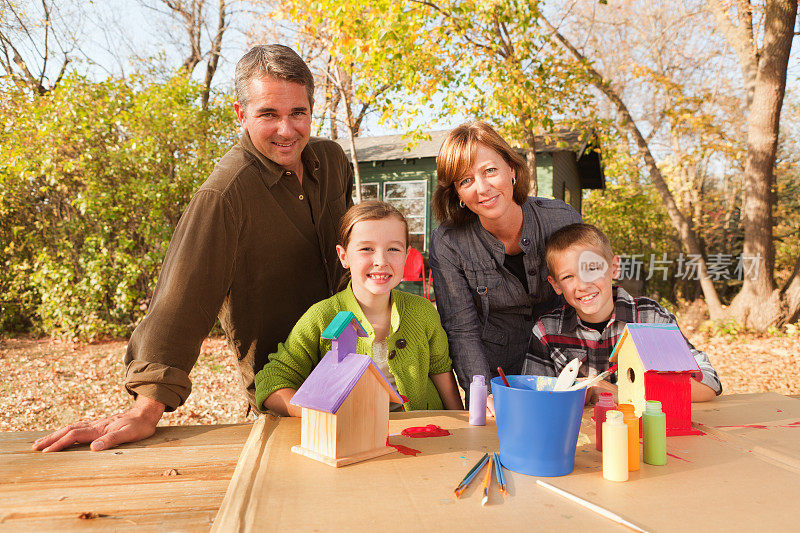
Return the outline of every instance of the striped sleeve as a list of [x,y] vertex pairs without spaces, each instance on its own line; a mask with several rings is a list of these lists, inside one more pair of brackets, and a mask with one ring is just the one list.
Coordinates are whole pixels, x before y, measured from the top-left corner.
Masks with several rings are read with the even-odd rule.
[[523,366],[522,374],[527,375],[552,376],[556,375],[554,363],[550,357],[549,348],[543,339],[544,335],[544,327],[540,319],[534,326]]

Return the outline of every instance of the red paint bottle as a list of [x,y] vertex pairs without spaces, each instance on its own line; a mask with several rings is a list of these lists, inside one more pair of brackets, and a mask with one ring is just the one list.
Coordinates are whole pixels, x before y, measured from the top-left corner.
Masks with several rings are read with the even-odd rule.
[[596,448],[598,451],[602,451],[602,426],[606,419],[606,415],[607,411],[616,409],[617,407],[613,399],[612,393],[608,392],[601,392],[600,397],[594,409],[594,419],[596,427]]

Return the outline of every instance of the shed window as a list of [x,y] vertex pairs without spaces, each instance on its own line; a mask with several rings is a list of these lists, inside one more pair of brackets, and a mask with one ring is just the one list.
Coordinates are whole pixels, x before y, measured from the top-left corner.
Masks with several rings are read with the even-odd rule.
[[427,206],[426,199],[428,182],[424,180],[416,180],[412,181],[400,181],[384,182],[384,190],[383,199],[394,206],[403,213],[409,223],[410,245],[421,251],[425,251],[425,236],[427,221]]
[[[380,198],[379,191],[379,183],[361,183],[361,190],[362,200],[376,200]],[[355,196],[353,198],[353,203],[357,202]]]
[[409,245],[420,251],[425,251],[425,241],[427,225],[427,194],[428,182],[424,180],[409,180],[405,181],[383,181],[383,190],[381,195],[380,182],[366,183],[361,184],[362,200],[380,199],[395,206],[406,217],[409,226],[410,240]]

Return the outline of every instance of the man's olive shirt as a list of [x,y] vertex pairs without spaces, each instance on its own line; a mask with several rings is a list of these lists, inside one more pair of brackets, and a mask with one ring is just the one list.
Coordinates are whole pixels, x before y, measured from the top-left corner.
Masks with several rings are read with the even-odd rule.
[[289,333],[294,324],[311,305],[334,294],[343,271],[336,255],[337,230],[341,217],[352,202],[352,169],[341,147],[330,140],[312,138],[302,153],[304,171],[302,186],[295,173],[282,168],[258,152],[246,131],[237,144],[223,156],[206,182],[198,190],[182,216],[171,240],[148,312],[131,336],[125,357],[126,369],[125,388],[133,395],[141,394],[165,404],[169,412],[185,402],[191,390],[189,374],[198,357],[201,345],[218,317],[238,362],[241,381],[250,403],[254,405],[254,376]]

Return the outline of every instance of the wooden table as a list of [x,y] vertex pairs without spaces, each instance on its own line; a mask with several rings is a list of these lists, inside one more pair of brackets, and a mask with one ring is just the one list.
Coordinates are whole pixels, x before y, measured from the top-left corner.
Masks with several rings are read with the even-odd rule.
[[[338,470],[288,452],[299,440],[299,420],[262,417],[255,425],[166,427],[145,441],[102,452],[89,452],[85,446],[50,455],[30,451],[30,445],[42,432],[0,433],[0,531],[102,529],[106,530],[208,531],[215,522],[219,531],[243,529],[307,531],[370,530],[457,530],[585,528],[592,531],[621,530],[617,525],[535,485],[536,478],[505,471],[511,496],[503,500],[494,486],[488,507],[481,507],[477,482],[457,501],[452,496],[452,488],[483,452],[498,450],[496,431],[492,423],[483,428],[468,426],[466,414],[440,411],[394,414],[389,426],[392,434],[406,427],[433,423],[451,431],[452,436],[422,439],[392,436],[389,441],[422,451],[417,457],[395,453]],[[707,435],[668,438],[669,462],[663,468],[645,465],[624,484],[602,480],[599,454],[591,443],[578,448],[574,474],[545,480],[611,510],[649,530],[796,530],[793,508],[800,494],[800,401],[773,394],[724,396],[711,403],[694,405],[694,421]],[[581,431],[593,436],[594,423],[586,417]]]
[[65,531],[82,530],[125,531],[208,531],[221,503],[252,424],[238,425],[159,427],[154,436],[144,441],[101,452],[90,452],[87,446],[79,446],[62,452],[45,454],[31,451],[31,444],[45,432],[0,433],[0,531]]

